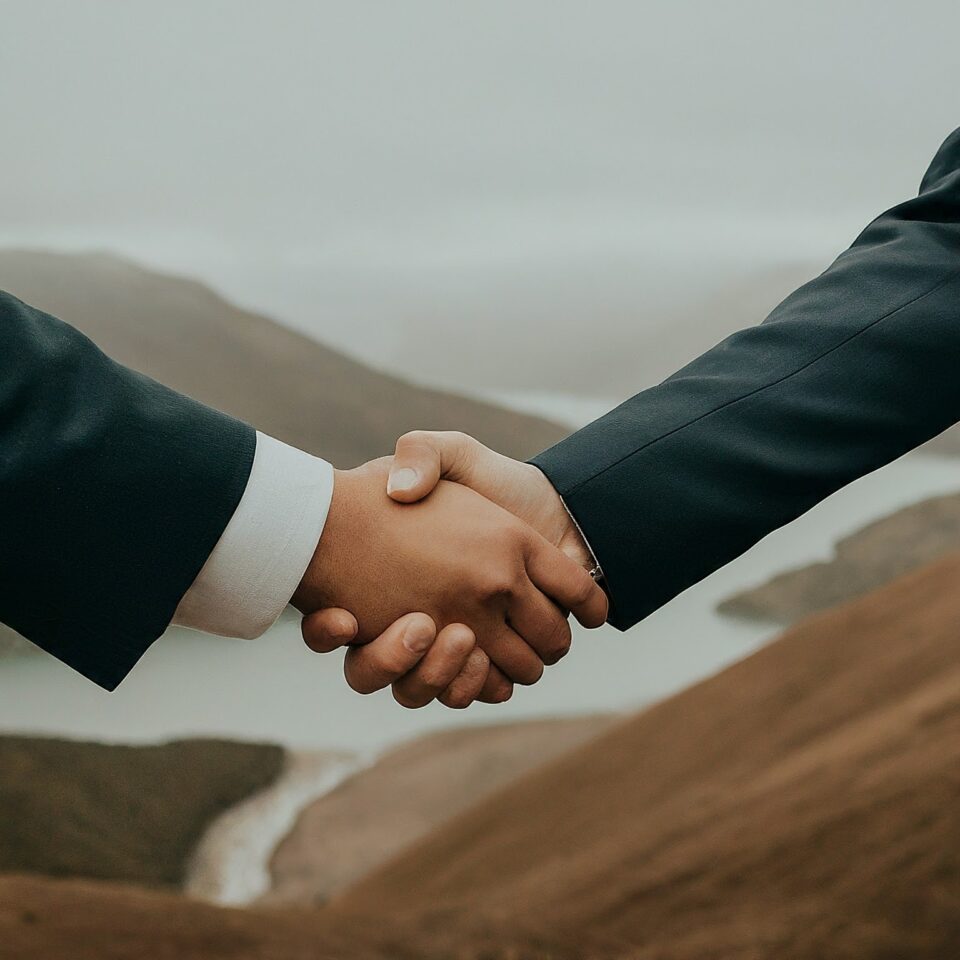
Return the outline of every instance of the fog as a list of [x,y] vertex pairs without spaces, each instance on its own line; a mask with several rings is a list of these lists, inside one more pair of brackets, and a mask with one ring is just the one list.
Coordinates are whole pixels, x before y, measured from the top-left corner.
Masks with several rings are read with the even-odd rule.
[[[754,322],[796,283],[823,267],[877,212],[913,193],[937,145],[957,124],[959,6],[951,2],[674,3],[428,2],[17,2],[1,2],[0,119],[3,131],[0,243],[65,248],[105,248],[209,281],[229,295],[383,367],[426,381],[512,396],[551,391],[603,399],[625,396],[739,325]],[[656,365],[643,364],[650,335],[667,342]]]

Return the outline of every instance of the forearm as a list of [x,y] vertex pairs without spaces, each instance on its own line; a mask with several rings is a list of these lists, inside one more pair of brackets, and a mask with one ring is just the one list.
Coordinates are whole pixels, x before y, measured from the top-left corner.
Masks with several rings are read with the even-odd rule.
[[103,686],[113,688],[168,624],[177,606],[210,555],[244,493],[254,454],[254,430],[112,362],[75,329],[0,293],[0,583],[0,619]]
[[956,132],[940,149],[917,197],[880,216],[826,272],[787,298],[763,324],[734,335],[658,386],[644,392],[535,459],[570,507],[602,564],[612,599],[612,623],[626,628],[842,486],[914,448],[960,419],[960,132]]

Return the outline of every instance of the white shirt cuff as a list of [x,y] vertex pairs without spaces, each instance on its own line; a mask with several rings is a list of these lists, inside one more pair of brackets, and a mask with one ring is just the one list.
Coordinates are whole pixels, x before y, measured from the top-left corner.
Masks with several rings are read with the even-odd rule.
[[209,558],[177,608],[172,623],[216,634],[249,639],[260,636],[275,622],[294,593],[311,560],[322,533],[332,497],[334,474],[331,464],[258,432],[254,461],[243,497]]

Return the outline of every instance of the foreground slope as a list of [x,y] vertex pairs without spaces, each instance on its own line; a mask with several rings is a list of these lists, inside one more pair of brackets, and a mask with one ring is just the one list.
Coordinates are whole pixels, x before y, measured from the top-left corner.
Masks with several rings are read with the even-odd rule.
[[800,624],[770,646],[715,677],[657,706],[527,777],[440,829],[324,910],[224,910],[172,896],[99,884],[0,877],[0,953],[28,960],[159,960],[163,958],[387,960],[580,960],[824,960],[955,960],[960,935],[960,665],[960,556],[952,555],[854,603]]
[[613,715],[601,715],[515,723],[450,730],[428,735],[389,751],[375,763],[308,805],[274,853],[271,866],[272,888],[263,900],[271,904],[319,904],[365,875],[435,828],[530,770],[600,735],[616,721]]
[[960,937],[960,663],[960,555],[954,554],[858,601],[802,623],[766,649],[660,705],[516,784],[448,825],[333,903],[344,922],[375,907],[402,922],[403,932],[384,939],[384,949],[395,956],[628,956],[634,960],[704,958],[956,958]]
[[779,574],[760,586],[743,591],[723,601],[718,607],[719,612],[729,615],[789,624],[809,615],[866,593],[913,569],[934,561],[945,554],[960,549],[960,493],[927,499],[879,519],[837,542],[832,559]]
[[0,878],[0,957],[21,960],[225,960],[343,960],[344,956],[361,957],[321,930],[318,917],[305,914],[267,915],[253,911],[223,909],[167,893],[87,881],[10,876]]

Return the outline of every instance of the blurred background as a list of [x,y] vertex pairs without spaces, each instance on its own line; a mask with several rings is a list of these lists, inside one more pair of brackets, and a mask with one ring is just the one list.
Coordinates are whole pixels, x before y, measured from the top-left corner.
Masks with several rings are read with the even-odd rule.
[[[512,456],[529,456],[668,374],[740,327],[760,322],[783,297],[826,267],[874,216],[915,192],[928,163],[958,120],[960,7],[951,2],[545,2],[195,2],[0,0],[4,41],[0,50],[0,287],[80,327],[114,357],[344,468],[385,453],[407,428],[463,429]],[[348,957],[951,957],[960,945],[960,831],[951,812],[960,783],[956,550],[960,548],[960,440],[952,434],[851,486],[629,631],[578,632],[570,656],[505,706],[402,711],[387,693],[360,699],[344,685],[339,658],[306,652],[293,615],[250,644],[171,629],[115,694],[107,694],[7,631],[0,646],[0,929],[16,957]]]

